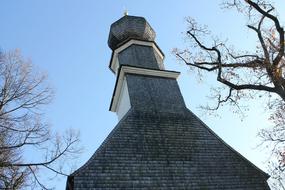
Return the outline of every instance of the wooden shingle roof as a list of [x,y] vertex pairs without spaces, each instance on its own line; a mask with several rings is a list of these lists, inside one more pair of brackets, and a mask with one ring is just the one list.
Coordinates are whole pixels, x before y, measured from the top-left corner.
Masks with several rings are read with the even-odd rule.
[[[187,109],[175,77],[169,77],[170,71],[164,70],[163,61],[163,56],[154,42],[155,33],[143,17],[124,16],[112,25],[109,38],[109,44],[114,51],[112,56],[116,64],[117,80],[115,90],[117,104],[123,107],[122,118],[117,125],[90,159],[88,162],[68,177],[66,190],[106,190],[131,189],[137,190],[154,189],[167,190],[194,189],[220,190],[224,189],[247,190],[269,190],[267,183],[268,175],[247,160],[223,141],[197,117]],[[128,42],[128,37],[136,37],[129,46],[124,45]],[[119,112],[114,105],[113,111]],[[130,107],[124,107],[123,102]],[[120,98],[125,101],[119,102]],[[146,40],[145,44],[141,40]],[[116,91],[117,87],[121,89]]]
[[88,162],[69,177],[68,182],[67,189],[74,189],[69,187],[73,187],[77,190],[90,189],[189,189],[258,189],[262,190],[269,189],[266,181],[269,176],[251,163],[230,147],[224,142],[190,111],[186,110],[184,114],[176,114],[160,113],[152,114],[145,112],[130,110],[127,114],[118,124],[91,158]]

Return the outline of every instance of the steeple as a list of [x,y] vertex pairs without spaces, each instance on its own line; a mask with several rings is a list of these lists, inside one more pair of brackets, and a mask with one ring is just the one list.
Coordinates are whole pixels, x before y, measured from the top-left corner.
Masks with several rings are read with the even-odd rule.
[[120,120],[130,108],[152,111],[168,110],[170,112],[178,112],[185,107],[184,101],[181,94],[178,86],[176,80],[179,75],[179,72],[169,71],[165,70],[163,62],[164,57],[163,53],[155,42],[155,38],[156,34],[148,22],[143,17],[131,16],[126,15],[111,25],[108,43],[109,47],[113,50],[109,68],[117,75],[117,81],[112,100],[110,110],[117,113]]
[[110,69],[116,74],[120,65],[128,65],[132,66],[143,67],[153,69],[164,69],[163,64],[163,60],[164,56],[162,52],[159,48],[154,41],[156,34],[155,32],[149,24],[143,17],[131,16],[125,15],[120,19],[112,24],[110,30],[108,42],[109,47],[113,50],[112,58],[110,64]]
[[66,190],[81,190],[98,189],[103,190],[134,189],[138,190],[149,189],[167,190],[172,189],[191,189],[195,190],[202,189],[216,190],[225,189],[256,189],[269,190],[267,183],[268,175],[259,169],[230,147],[186,107],[177,83],[178,72],[165,70],[163,66],[163,54],[155,42],[155,32],[143,17],[125,16],[111,25],[108,44],[113,51],[110,67],[117,77],[110,110],[116,112],[120,121],[88,161],[68,177]]

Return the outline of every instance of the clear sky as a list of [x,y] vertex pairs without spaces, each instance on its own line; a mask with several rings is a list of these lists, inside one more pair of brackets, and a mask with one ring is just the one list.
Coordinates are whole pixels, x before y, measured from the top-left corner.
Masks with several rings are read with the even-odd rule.
[[[198,83],[193,73],[188,73],[186,67],[177,63],[171,52],[172,48],[185,46],[185,40],[182,33],[186,30],[185,17],[190,16],[196,19],[199,23],[207,25],[214,33],[221,37],[226,38],[238,48],[246,49],[254,47],[256,41],[245,27],[246,23],[245,18],[233,10],[220,10],[221,1],[203,0],[156,1],[152,0],[101,0],[0,0],[0,47],[4,50],[19,48],[24,56],[32,59],[35,65],[49,74],[49,79],[56,92],[55,98],[52,104],[48,107],[46,116],[52,125],[54,130],[61,131],[71,127],[81,131],[81,142],[85,149],[76,166],[80,167],[94,152],[117,123],[117,118],[115,114],[108,111],[116,77],[108,68],[111,52],[107,45],[108,33],[111,24],[122,16],[126,8],[130,15],[144,16],[157,33],[156,41],[166,56],[165,63],[167,69],[182,72],[179,83],[182,92],[187,106],[228,143],[255,164],[265,170],[267,157],[265,152],[255,148],[258,142],[256,135],[259,129],[270,125],[265,114],[261,108],[252,106],[247,118],[242,121],[226,109],[220,111],[221,117],[211,117],[203,115],[196,107],[209,101],[206,97],[209,93],[209,88],[215,83],[209,80],[202,83]],[[285,15],[285,0],[275,1],[284,25]],[[58,189],[64,189],[66,178],[59,178],[52,183]]]

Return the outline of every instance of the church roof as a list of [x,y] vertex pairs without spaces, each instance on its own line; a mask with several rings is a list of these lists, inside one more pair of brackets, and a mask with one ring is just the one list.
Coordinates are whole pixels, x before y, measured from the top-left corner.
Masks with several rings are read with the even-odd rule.
[[76,184],[77,189],[187,189],[269,189],[266,182],[268,175],[259,169],[233,149],[222,140],[197,117],[190,111],[185,110],[185,114],[180,114],[158,113],[154,114],[140,111],[130,110],[124,118],[122,119],[87,163],[75,172],[69,178],[69,185]]
[[142,17],[125,15],[125,16],[120,19],[111,25],[110,30],[110,32],[108,42],[109,47],[113,50],[130,38],[143,40],[148,41],[154,41],[156,36],[155,32],[146,20],[146,19]]

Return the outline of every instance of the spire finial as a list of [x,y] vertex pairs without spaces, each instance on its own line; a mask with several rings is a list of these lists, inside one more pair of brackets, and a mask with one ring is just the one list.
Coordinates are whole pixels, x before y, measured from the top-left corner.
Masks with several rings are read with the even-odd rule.
[[128,11],[125,7],[124,12],[124,16],[127,16],[128,15]]

